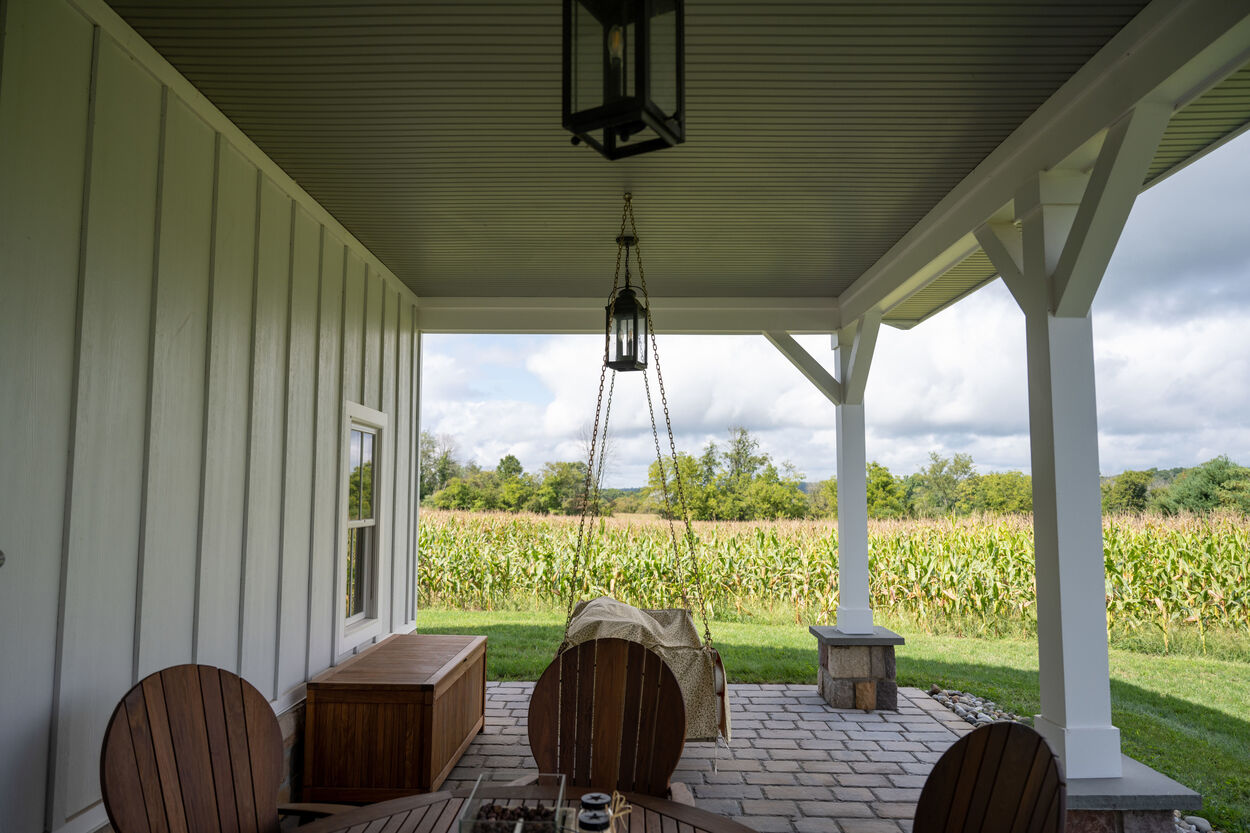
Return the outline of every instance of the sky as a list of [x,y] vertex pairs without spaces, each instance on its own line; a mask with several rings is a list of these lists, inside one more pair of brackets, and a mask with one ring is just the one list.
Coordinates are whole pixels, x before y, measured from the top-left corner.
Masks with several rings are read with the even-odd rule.
[[[1129,469],[1194,465],[1221,454],[1250,465],[1250,134],[1243,135],[1139,196],[1093,304],[1100,469],[1105,476]],[[906,332],[882,326],[865,393],[867,455],[899,475],[927,466],[930,452],[970,454],[980,472],[1030,469],[1023,316],[999,279],[971,296]],[[453,438],[459,459],[493,469],[503,455],[514,454],[529,472],[551,460],[586,460],[585,437],[593,420],[603,336],[423,336],[421,429]],[[659,353],[678,450],[698,454],[710,440],[724,446],[731,426],[745,426],[775,462],[791,462],[808,481],[826,479],[836,471],[834,408],[763,336],[666,336],[657,314]],[[612,441],[605,486],[642,486],[656,451],[639,373],[619,374],[609,429]],[[811,354],[831,370],[833,355],[828,336],[798,337]],[[652,376],[660,440],[667,451],[663,413]]]

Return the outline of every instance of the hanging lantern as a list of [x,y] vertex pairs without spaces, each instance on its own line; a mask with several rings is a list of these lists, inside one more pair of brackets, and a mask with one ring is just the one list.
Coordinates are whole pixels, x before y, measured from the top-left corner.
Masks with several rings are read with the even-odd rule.
[[668,147],[684,142],[684,47],[683,0],[564,0],[563,61],[563,126],[574,134],[573,144],[583,141],[611,160]]
[[629,258],[630,247],[636,242],[634,237],[626,235],[617,238],[618,245],[623,245],[625,249],[625,286],[611,296],[606,307],[607,321],[606,335],[607,341],[607,366],[617,371],[628,371],[645,370],[647,365],[647,309],[630,285]]

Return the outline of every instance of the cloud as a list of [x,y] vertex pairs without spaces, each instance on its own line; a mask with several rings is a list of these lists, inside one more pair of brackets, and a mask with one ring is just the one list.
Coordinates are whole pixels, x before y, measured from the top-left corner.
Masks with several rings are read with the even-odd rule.
[[1250,250],[1247,246],[1247,195],[1250,191],[1250,134],[1246,134],[1148,190],[1138,198],[1105,276],[1094,308],[1096,312],[1122,312],[1162,319],[1200,315],[1216,309],[1250,312]]

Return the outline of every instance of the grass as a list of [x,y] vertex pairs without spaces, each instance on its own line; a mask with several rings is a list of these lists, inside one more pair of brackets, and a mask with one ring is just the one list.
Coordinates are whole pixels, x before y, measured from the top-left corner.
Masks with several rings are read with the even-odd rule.
[[[1121,729],[1123,752],[1204,794],[1204,816],[1227,833],[1250,833],[1250,663],[1193,655],[1156,655],[1113,647],[1110,652],[1113,722]],[[932,683],[988,697],[1007,709],[1026,716],[1039,712],[1036,641],[1026,638],[982,638],[926,633],[905,622],[882,621],[907,636],[907,644],[898,653],[899,684],[927,689]],[[489,636],[488,675],[493,680],[535,680],[552,658],[562,636],[563,614],[554,610],[475,611],[423,608],[417,616],[420,633],[479,633]],[[816,649],[805,627],[764,614],[755,621],[713,622],[713,634],[732,682],[814,682]]]

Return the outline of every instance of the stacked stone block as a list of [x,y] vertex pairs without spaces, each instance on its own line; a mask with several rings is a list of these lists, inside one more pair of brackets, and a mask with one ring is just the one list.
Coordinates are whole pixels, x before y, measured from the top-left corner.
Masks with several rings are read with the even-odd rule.
[[811,631],[818,639],[819,652],[817,688],[821,697],[833,708],[894,711],[898,710],[898,688],[896,680],[895,645],[904,643],[902,637],[883,628],[876,628],[873,634],[854,635],[844,634],[831,627],[811,627]]

